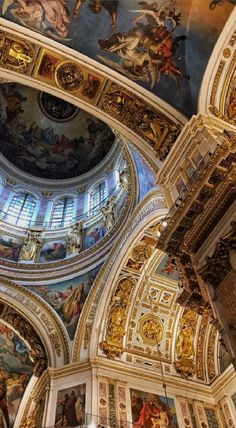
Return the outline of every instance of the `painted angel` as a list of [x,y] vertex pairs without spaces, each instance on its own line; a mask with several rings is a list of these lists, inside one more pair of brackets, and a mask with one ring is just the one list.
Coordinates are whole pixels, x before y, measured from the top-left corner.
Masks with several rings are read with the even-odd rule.
[[168,0],[159,7],[157,2],[149,4],[145,1],[138,2],[141,8],[134,10],[130,10],[130,12],[141,14],[132,20],[133,23],[136,23],[140,21],[145,18],[150,25],[155,26],[163,26],[167,20],[171,21],[173,25],[174,30],[179,22],[180,14],[176,15],[174,6],[176,0]]
[[24,25],[37,31],[51,35],[60,38],[65,38],[68,34],[69,11],[66,5],[66,0],[4,0],[2,8],[2,14],[5,14],[11,5],[15,6],[11,10],[11,14]]

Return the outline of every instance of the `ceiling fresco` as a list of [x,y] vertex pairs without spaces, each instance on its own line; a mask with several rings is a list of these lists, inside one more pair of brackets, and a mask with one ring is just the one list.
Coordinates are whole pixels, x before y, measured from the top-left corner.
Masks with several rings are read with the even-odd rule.
[[115,137],[108,126],[84,111],[64,101],[53,96],[19,84],[1,84],[0,89],[0,152],[18,168],[34,176],[49,179],[64,179],[78,176],[89,171],[101,162],[110,149],[114,141]]
[[6,0],[0,0],[1,15],[7,19],[30,28],[70,47],[102,63],[126,76],[154,93],[188,116],[196,113],[199,90],[205,69],[213,48],[222,29],[233,8],[234,0],[217,1],[207,0],[161,0],[154,2],[131,0]]

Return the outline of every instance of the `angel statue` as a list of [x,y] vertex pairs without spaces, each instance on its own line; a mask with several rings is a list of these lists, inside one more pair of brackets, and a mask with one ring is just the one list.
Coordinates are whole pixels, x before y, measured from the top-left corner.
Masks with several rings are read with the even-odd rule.
[[68,233],[67,240],[67,254],[75,254],[80,252],[82,248],[83,244],[83,221],[81,221],[76,223],[71,227],[71,228]]
[[21,251],[20,256],[20,260],[27,261],[35,261],[36,258],[42,246],[43,240],[41,236],[42,234],[42,229],[31,229],[26,232],[26,236]]
[[115,196],[112,196],[107,202],[101,209],[105,222],[106,228],[109,230],[114,226],[115,222]]

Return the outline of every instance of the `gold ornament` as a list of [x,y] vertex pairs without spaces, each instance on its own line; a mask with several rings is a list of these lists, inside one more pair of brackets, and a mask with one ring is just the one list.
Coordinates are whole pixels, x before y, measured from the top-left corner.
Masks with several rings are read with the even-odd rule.
[[63,89],[67,91],[73,92],[78,90],[83,82],[84,80],[83,74],[81,70],[77,64],[73,62],[65,61],[64,61],[58,65],[56,69],[56,76],[55,76],[57,84]]

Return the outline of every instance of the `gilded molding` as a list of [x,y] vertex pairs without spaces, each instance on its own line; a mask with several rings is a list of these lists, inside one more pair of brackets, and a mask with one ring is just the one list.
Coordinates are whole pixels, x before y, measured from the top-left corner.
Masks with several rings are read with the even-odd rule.
[[73,355],[72,357],[73,361],[77,361],[79,357],[79,353],[82,346],[86,322],[93,323],[98,304],[111,268],[113,265],[120,251],[124,246],[130,234],[139,223],[143,221],[145,217],[154,211],[164,207],[158,199],[163,197],[161,192],[154,190],[147,195],[140,203],[138,207],[136,207],[123,231],[122,236],[119,237],[116,244],[111,251],[109,259],[104,264],[100,270],[96,278],[91,291],[86,301],[86,305],[83,307],[82,314],[78,324],[74,340]]
[[[0,59],[0,66],[4,69],[8,69],[12,70],[16,73],[26,75],[37,82],[41,82],[54,88],[57,88],[66,95],[73,95],[75,101],[82,101],[83,103],[92,105],[96,107],[98,111],[107,113],[112,121],[114,118],[129,130],[136,134],[153,152],[153,158],[157,155],[160,160],[164,160],[178,136],[180,132],[182,124],[177,121],[173,121],[171,117],[167,115],[147,101],[126,89],[120,82],[116,83],[111,79],[89,67],[77,59],[71,59],[64,53],[55,52],[52,48],[43,48],[39,42],[31,43],[24,35],[19,36],[6,32],[2,28],[0,41],[2,50],[2,55]],[[96,109],[94,113],[96,116]]]
[[216,375],[216,369],[215,354],[216,338],[218,333],[216,328],[212,325],[212,327],[210,333],[208,344],[207,357],[207,362],[208,376],[210,381],[212,381]]
[[175,123],[166,116],[155,109],[150,105],[127,90],[114,83],[110,83],[103,94],[101,100],[101,106],[104,111],[109,114],[117,120],[121,122],[130,129],[147,142],[154,151],[157,157],[162,161],[164,161],[178,136],[181,130],[180,126]]

